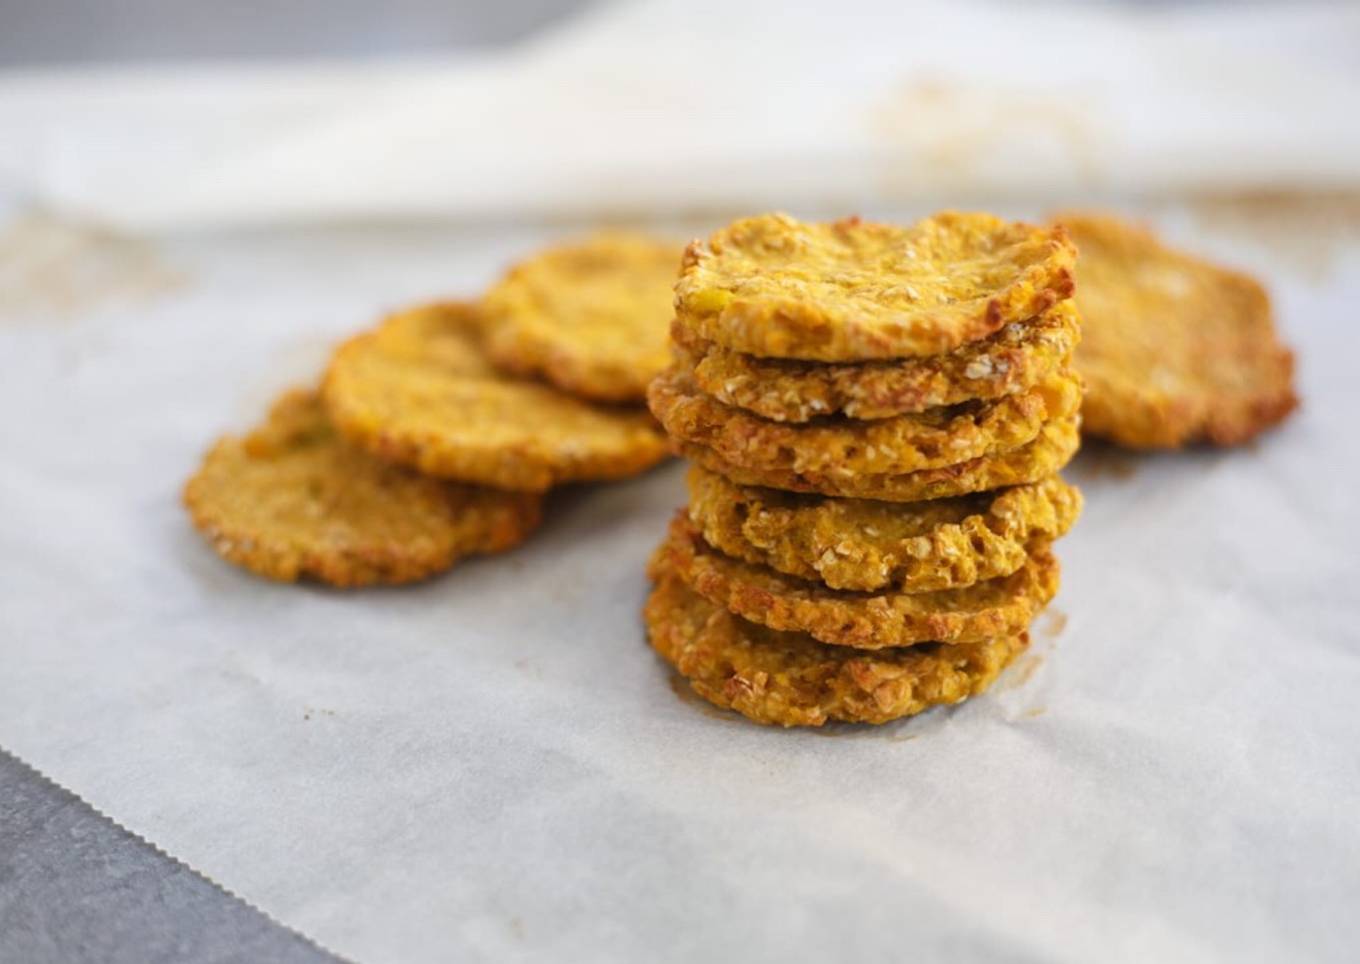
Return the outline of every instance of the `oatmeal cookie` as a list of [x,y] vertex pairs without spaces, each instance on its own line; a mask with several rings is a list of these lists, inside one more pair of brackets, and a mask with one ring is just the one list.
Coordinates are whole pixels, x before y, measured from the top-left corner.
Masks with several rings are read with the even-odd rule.
[[480,341],[480,318],[472,305],[434,304],[395,314],[375,330],[350,339],[335,352],[323,385],[323,398],[333,423],[350,441],[384,460],[406,465],[433,476],[516,490],[541,491],[562,482],[621,478],[638,473],[666,457],[666,440],[646,411],[590,404],[540,384],[516,379],[497,370],[486,360]]
[[304,577],[343,587],[412,582],[447,569],[465,555],[503,551],[521,542],[540,523],[540,496],[443,482],[382,462],[344,443],[334,432],[314,392],[294,390],[275,403],[265,423],[244,438],[226,436],[211,449],[185,488],[183,499],[195,525],[222,557],[267,578],[290,582]]
[[1084,321],[1083,340],[1076,353],[1076,364],[1090,387],[1083,407],[1085,432],[1132,448],[1174,448],[1197,442],[1225,445],[1239,444],[1283,420],[1298,404],[1293,382],[1293,354],[1277,339],[1269,297],[1256,279],[1166,247],[1151,232],[1112,217],[1074,214],[1059,217],[1080,247],[1078,305]]
[[656,584],[644,608],[644,619],[652,647],[687,680],[696,693],[717,706],[733,710],[758,723],[788,726],[820,726],[830,720],[879,724],[921,712],[934,706],[955,704],[984,692],[1029,641],[1024,633],[969,644],[947,645],[936,643],[868,652],[821,644],[805,633],[775,631],[744,620],[693,592],[662,564],[653,569]]
[[961,587],[1011,574],[1026,564],[1030,549],[1065,535],[1081,512],[1081,492],[1054,474],[1038,482],[966,496],[906,504],[803,495],[737,484],[695,465],[689,471],[689,517],[708,543],[729,556],[841,590],[918,592]]
[[668,537],[655,554],[689,587],[713,603],[771,629],[806,632],[824,643],[866,649],[878,649],[931,641],[950,643],[971,642],[1022,632],[1058,590],[1059,564],[1045,545],[1036,546],[1025,565],[1011,575],[956,589],[914,593],[857,593],[835,590],[729,557],[710,547],[682,509],[672,522]]
[[731,463],[705,446],[677,441],[676,450],[683,456],[735,482],[795,492],[899,502],[907,502],[942,498],[1037,481],[1064,468],[1080,445],[1079,418],[1066,418],[1048,422],[1034,441],[1016,449],[947,466],[902,474],[865,475],[833,468],[816,472],[766,469],[753,470]]
[[994,333],[1008,324],[1036,317],[1072,294],[1075,251],[1061,229],[1008,222],[987,214],[944,212],[907,227],[872,223],[853,218],[826,224],[806,224],[780,213],[741,219],[687,248],[676,289],[676,322],[693,335],[732,350],[765,357],[841,362],[941,354]]
[[763,358],[722,348],[711,342],[690,337],[684,325],[673,325],[673,336],[699,388],[720,401],[774,421],[801,423],[835,413],[858,419],[880,419],[973,400],[989,400],[1024,392],[1069,366],[1081,330],[1075,304],[1068,299],[1029,321],[1011,323],[984,340],[969,343],[951,352],[910,359],[842,364]]
[[648,391],[651,409],[670,435],[684,443],[703,446],[727,462],[749,470],[807,474],[830,472],[871,475],[902,474],[956,464],[1023,446],[1035,439],[1048,421],[1074,416],[1081,406],[1082,384],[1073,371],[1058,373],[1028,392],[987,402],[972,402],[874,421],[859,421],[836,416],[810,423],[791,425],[768,420],[722,403],[701,392],[683,368],[672,368],[655,380]]
[[667,334],[673,314],[673,292],[683,247],[635,234],[604,233],[582,242],[548,249],[515,266],[486,294],[483,305],[487,318],[487,352],[495,363],[509,372],[543,378],[570,393],[603,402],[641,402],[648,382],[669,362]]

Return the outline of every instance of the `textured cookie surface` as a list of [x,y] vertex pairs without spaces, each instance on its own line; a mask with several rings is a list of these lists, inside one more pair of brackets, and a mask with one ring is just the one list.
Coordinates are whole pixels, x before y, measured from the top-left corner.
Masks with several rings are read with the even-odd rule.
[[673,520],[667,539],[656,552],[686,585],[716,605],[772,629],[805,632],[824,643],[866,649],[878,649],[924,642],[974,642],[1025,631],[1033,617],[1058,591],[1059,566],[1046,546],[1036,546],[1025,565],[1011,575],[958,589],[916,593],[855,593],[840,591],[728,557],[710,547],[682,510]]
[[1081,380],[1072,372],[1058,373],[1029,391],[987,402],[973,402],[867,422],[835,416],[804,425],[774,422],[722,403],[700,391],[683,368],[672,368],[655,380],[649,390],[649,406],[670,435],[686,443],[704,446],[726,461],[748,469],[815,473],[831,471],[858,474],[899,474],[950,465],[1023,446],[1037,437],[1046,422],[1075,415],[1081,404]]
[[763,358],[726,349],[713,343],[690,337],[683,325],[674,325],[674,333],[699,388],[722,402],[776,421],[800,423],[834,413],[858,419],[880,419],[978,399],[994,399],[1028,390],[1068,364],[1079,338],[1078,314],[1070,299],[1026,322],[1012,322],[987,339],[967,344],[949,353],[910,359],[842,364]]
[[1075,362],[1089,384],[1083,423],[1087,433],[1135,448],[1177,447],[1197,441],[1230,446],[1244,441],[1286,417],[1298,405],[1293,385],[1293,355],[1277,338],[1268,294],[1253,278],[1163,246],[1152,233],[1109,216],[1059,216],[1080,248],[1077,302],[1083,318],[1083,337]]
[[732,557],[841,590],[917,592],[960,587],[1014,573],[1026,563],[1030,549],[1065,535],[1081,512],[1081,493],[1055,475],[1038,482],[968,496],[906,504],[802,495],[737,484],[695,465],[689,472],[689,517],[709,544]]
[[326,376],[322,394],[333,423],[349,440],[386,460],[411,466],[429,475],[510,489],[541,491],[561,482],[617,478],[636,474],[666,457],[666,441],[646,411],[589,404],[546,386],[499,373],[484,356],[480,340],[480,317],[470,305],[429,305],[395,315],[374,330],[351,339],[337,350]]
[[805,633],[779,632],[751,623],[709,602],[691,590],[662,563],[654,567],[652,575],[658,581],[645,605],[644,618],[652,647],[686,679],[695,692],[715,705],[736,711],[758,723],[787,726],[819,726],[830,720],[879,724],[918,713],[935,706],[955,704],[983,692],[1028,643],[1024,634],[953,646],[931,643],[905,648],[867,652],[820,644]]
[[900,474],[866,474],[834,466],[824,470],[754,469],[728,461],[705,445],[677,441],[677,449],[683,456],[735,482],[802,493],[818,493],[832,496],[902,502],[944,498],[1038,481],[1060,470],[1069,462],[1080,446],[1079,417],[1049,421],[1032,442],[1015,449],[942,467]]
[[264,425],[244,438],[225,437],[214,446],[185,488],[184,501],[196,526],[223,557],[268,578],[290,581],[306,577],[341,586],[412,582],[446,569],[463,555],[502,551],[522,541],[538,524],[541,513],[540,496],[438,481],[380,461],[342,442],[331,427],[314,392],[297,391],[278,400]]
[[669,363],[668,332],[673,313],[673,292],[683,247],[640,235],[612,233],[547,250],[513,267],[486,295],[483,306],[487,316],[487,351],[497,365],[515,373],[542,377],[568,392],[604,402],[642,401],[648,381]]
[[1037,316],[1072,294],[1075,251],[1060,230],[1004,221],[990,215],[946,212],[906,227],[865,222],[856,218],[825,224],[805,224],[783,214],[768,214],[737,221],[713,234],[706,244],[695,242],[686,251],[676,291],[676,321],[691,334],[732,350],[767,357],[836,362],[940,354],[991,334],[1008,324]]

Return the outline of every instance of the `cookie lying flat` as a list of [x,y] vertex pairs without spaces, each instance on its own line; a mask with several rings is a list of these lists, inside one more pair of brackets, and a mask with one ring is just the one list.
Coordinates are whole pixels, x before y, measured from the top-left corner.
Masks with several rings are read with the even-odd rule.
[[682,510],[673,521],[666,541],[656,553],[690,588],[713,603],[771,629],[805,632],[824,643],[866,649],[911,645],[918,642],[975,642],[1024,631],[1031,620],[1058,590],[1059,566],[1045,545],[1036,548],[1025,565],[1012,575],[963,588],[919,593],[852,593],[835,590],[734,559],[711,548]]
[[695,465],[689,471],[689,517],[706,542],[729,556],[841,590],[918,592],[961,587],[1014,573],[1026,563],[1031,549],[1065,535],[1081,512],[1081,493],[1055,475],[1034,483],[962,497],[903,504],[791,494],[771,489],[739,485]]
[[411,466],[428,475],[510,489],[539,492],[561,482],[620,478],[636,474],[666,457],[666,440],[645,411],[592,405],[536,383],[518,380],[495,370],[485,358],[479,341],[480,319],[471,306],[450,304],[421,307],[392,316],[375,330],[351,339],[336,351],[323,384],[323,397],[333,423],[349,440],[385,460]]
[[686,250],[676,291],[676,322],[691,334],[735,351],[766,357],[838,362],[940,354],[994,333],[1009,323],[1034,318],[1072,294],[1075,251],[1061,230],[1008,222],[989,215],[946,212],[906,227],[865,222],[855,218],[827,224],[805,224],[783,214],[767,214],[738,221],[714,233],[706,244],[695,242]]
[[508,371],[545,378],[564,390],[591,399],[609,402],[642,401],[648,381],[669,364],[668,332],[673,313],[673,288],[679,269],[682,246],[633,234],[602,234],[584,242],[551,248],[515,266],[485,297],[483,305],[488,321],[487,351],[496,364]]
[[1060,218],[1080,247],[1078,302],[1084,321],[1083,341],[1076,353],[1076,365],[1086,378],[1090,389],[1084,407],[1085,432],[1134,448],[1173,448],[1200,441],[1221,445],[1239,444],[1282,420],[1298,405],[1293,386],[1293,354],[1278,341],[1268,295],[1253,278],[1163,246],[1152,233],[1110,217],[1067,215]]
[[1031,320],[1011,323],[984,340],[969,343],[949,353],[895,361],[837,364],[766,358],[735,352],[690,336],[682,324],[673,325],[673,337],[684,352],[697,387],[722,402],[775,421],[799,423],[830,414],[842,414],[855,419],[880,419],[978,399],[989,400],[1026,391],[1067,366],[1081,334],[1076,307],[1069,299]]
[[1029,641],[1024,633],[971,644],[950,645],[930,644],[870,653],[820,644],[806,634],[774,631],[737,617],[691,591],[661,563],[651,573],[658,583],[648,598],[643,614],[652,647],[705,699],[760,723],[786,726],[819,726],[830,720],[879,724],[915,714],[937,705],[955,704],[985,691]]
[[900,474],[945,466],[1023,446],[1037,437],[1047,421],[1074,416],[1081,406],[1082,386],[1074,372],[1057,373],[1030,391],[987,402],[975,402],[886,419],[862,421],[833,417],[813,423],[793,425],[771,421],[722,403],[700,391],[685,370],[674,367],[653,381],[648,393],[651,409],[670,435],[683,442],[705,447],[727,462],[754,471],[785,471],[804,473]]
[[184,489],[184,502],[195,524],[221,556],[265,577],[285,581],[308,577],[341,587],[412,582],[447,569],[465,555],[503,551],[519,543],[540,523],[540,496],[441,482],[380,461],[343,443],[331,427],[314,392],[298,391],[284,395],[274,406],[265,424],[244,438],[225,437],[213,447]]

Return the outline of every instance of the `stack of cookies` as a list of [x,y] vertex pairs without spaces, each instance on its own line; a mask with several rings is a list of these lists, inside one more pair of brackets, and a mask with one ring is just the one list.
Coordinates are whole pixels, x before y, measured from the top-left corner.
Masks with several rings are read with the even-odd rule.
[[680,452],[691,460],[689,507],[678,514],[649,566],[655,585],[644,612],[651,643],[704,698],[765,724],[819,725],[829,720],[881,723],[981,693],[1028,643],[1027,626],[1058,590],[1058,565],[1050,548],[1080,514],[1081,495],[1056,475],[1078,449],[1081,382],[1071,365],[1081,326],[1072,301],[1075,251],[1062,230],[1008,222],[987,215],[944,213],[907,228],[852,220],[816,225],[772,214],[738,221],[687,249],[676,288],[675,364],[650,385],[649,404]]
[[338,346],[318,389],[288,391],[253,433],[219,439],[185,487],[184,500],[194,522],[221,556],[265,577],[286,581],[309,579],[344,587],[412,582],[444,571],[464,556],[500,552],[521,542],[540,524],[544,491],[563,483],[619,479],[637,474],[667,456],[666,440],[642,404],[646,383],[667,364],[671,293],[680,246],[634,235],[607,234],[541,252],[513,267],[478,303],[434,303],[403,310]]

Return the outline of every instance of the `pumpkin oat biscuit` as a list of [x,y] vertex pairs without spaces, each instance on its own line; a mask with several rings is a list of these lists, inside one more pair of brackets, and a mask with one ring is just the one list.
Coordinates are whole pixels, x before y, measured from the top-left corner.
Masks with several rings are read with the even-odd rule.
[[182,497],[194,523],[221,556],[262,576],[286,582],[306,577],[342,587],[413,582],[444,570],[466,555],[504,551],[522,541],[541,521],[540,496],[455,484],[427,478],[376,459],[341,442],[332,428],[314,391],[292,391],[275,403],[265,423],[244,438],[226,436],[209,451],[197,473],[187,483]]
[[1072,371],[1059,372],[1028,392],[985,402],[970,402],[887,419],[860,421],[834,416],[812,423],[792,425],[772,421],[726,405],[701,392],[684,369],[672,368],[655,380],[648,391],[652,411],[673,438],[708,449],[727,462],[754,471],[789,471],[798,473],[901,474],[950,465],[1016,448],[1036,439],[1046,422],[1075,415],[1081,404],[1081,381]]
[[688,475],[690,519],[710,545],[730,556],[842,590],[919,592],[961,587],[1013,573],[1024,565],[1031,548],[1063,536],[1079,516],[1083,500],[1078,490],[1055,475],[1034,483],[962,497],[907,504],[801,495],[738,484],[694,465]]
[[1032,319],[1072,295],[1075,251],[1061,229],[1008,222],[987,214],[944,212],[907,227],[865,222],[855,218],[824,224],[806,224],[780,213],[742,219],[714,233],[706,244],[694,241],[686,250],[676,288],[676,321],[688,333],[738,352],[765,357],[841,362],[941,354],[992,334],[1010,323]]
[[858,474],[833,467],[817,472],[780,469],[754,470],[729,462],[706,446],[679,441],[675,444],[679,454],[735,482],[794,492],[898,502],[909,502],[956,496],[995,488],[1034,482],[1062,469],[1075,454],[1080,444],[1079,417],[1050,420],[1033,441],[1019,448],[942,467],[901,474]]
[[331,419],[343,435],[372,454],[437,477],[524,491],[543,491],[553,485],[571,481],[614,479],[637,474],[667,456],[666,441],[646,411],[589,404],[537,383],[519,380],[496,371],[484,356],[479,339],[481,320],[472,305],[434,304],[402,312],[340,346],[333,357],[323,385],[323,396]]
[[683,676],[698,695],[720,707],[733,710],[757,723],[787,726],[820,726],[830,720],[878,724],[919,713],[934,706],[956,704],[985,691],[1029,641],[1024,633],[969,644],[947,645],[934,643],[870,653],[821,644],[803,633],[773,631],[733,615],[690,590],[661,561],[650,574],[657,583],[646,602],[644,618],[652,647]]
[[649,380],[669,364],[668,332],[673,313],[673,291],[683,247],[632,233],[604,233],[580,243],[550,248],[513,267],[486,295],[483,304],[488,319],[487,352],[497,365],[516,374],[542,377],[565,391],[600,402],[641,402]]
[[690,335],[682,324],[673,325],[672,334],[699,388],[723,402],[775,421],[802,423],[824,415],[839,414],[858,419],[880,419],[978,399],[994,399],[1023,392],[1068,366],[1081,329],[1073,301],[1067,300],[1026,322],[1012,322],[984,340],[969,343],[952,352],[911,359],[841,364],[763,358],[729,350]]
[[918,593],[854,593],[836,590],[725,556],[709,546],[682,509],[672,522],[667,539],[656,552],[694,592],[744,618],[773,629],[804,632],[825,643],[864,649],[878,649],[931,641],[950,643],[973,642],[1021,632],[1057,591],[1059,568],[1047,545],[1036,546],[1025,565],[1011,575],[962,588]]
[[1132,448],[1174,448],[1201,441],[1217,445],[1238,445],[1285,418],[1299,404],[1293,388],[1293,355],[1277,338],[1268,295],[1255,279],[1163,246],[1152,232],[1108,216],[1072,214],[1058,216],[1080,248],[1077,301],[1084,321],[1083,340],[1076,353],[1076,367],[1086,377],[1090,391],[1083,406],[1085,432]]

